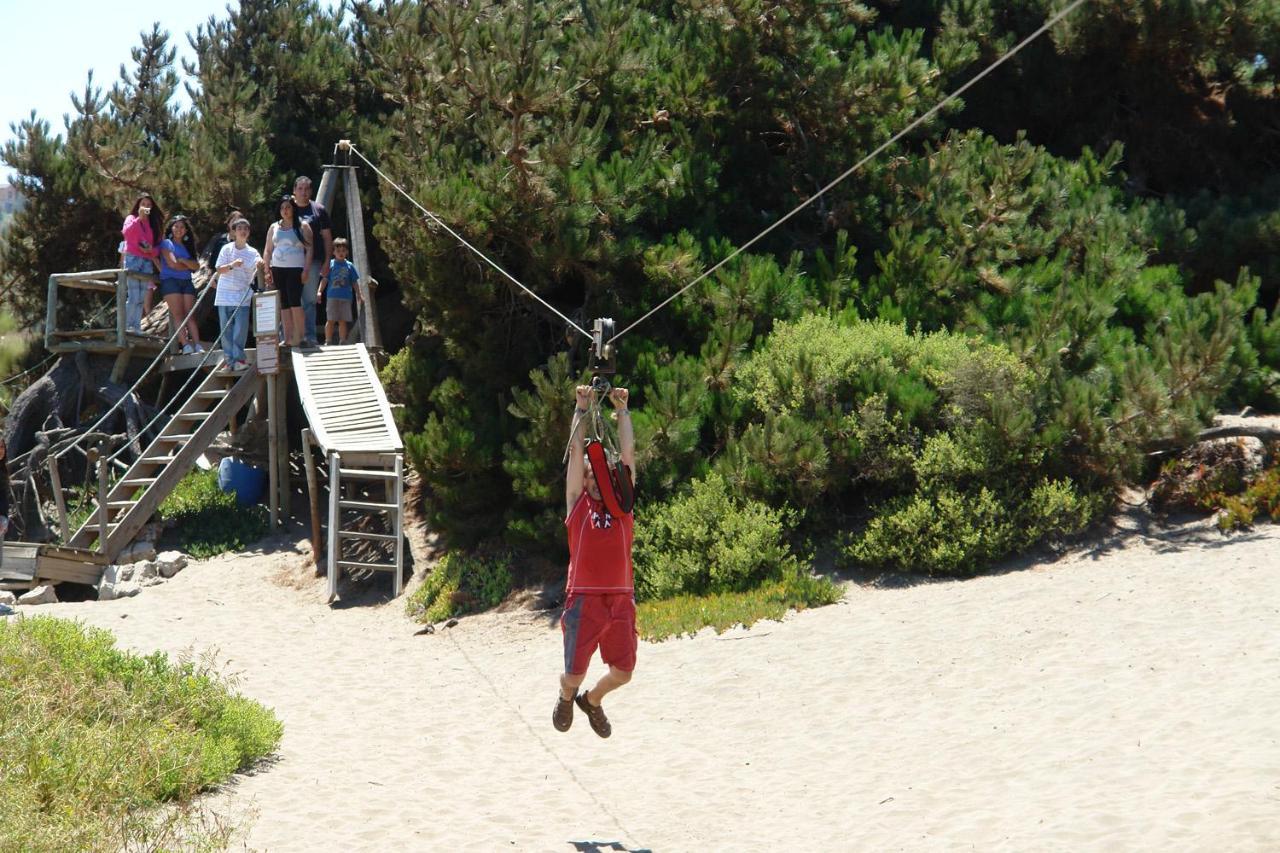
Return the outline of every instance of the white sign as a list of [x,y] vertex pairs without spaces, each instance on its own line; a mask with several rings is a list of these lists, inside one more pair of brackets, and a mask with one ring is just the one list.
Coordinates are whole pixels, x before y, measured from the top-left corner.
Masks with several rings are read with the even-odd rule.
[[266,336],[274,338],[278,337],[280,311],[279,306],[279,292],[274,290],[257,293],[255,297],[254,308],[254,325],[255,337],[260,338]]

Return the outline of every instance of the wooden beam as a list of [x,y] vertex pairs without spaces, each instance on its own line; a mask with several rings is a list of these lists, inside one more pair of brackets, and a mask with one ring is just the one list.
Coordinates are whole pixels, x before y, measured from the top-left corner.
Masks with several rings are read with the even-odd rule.
[[308,492],[312,533],[311,540],[313,563],[316,568],[321,568],[324,541],[322,534],[318,487],[318,482],[313,454],[314,442],[310,429],[304,428],[301,432],[304,467]]
[[52,350],[53,340],[53,334],[56,328],[58,283],[56,275],[50,275],[47,292],[46,325],[45,343],[46,349]]
[[117,314],[116,321],[117,345],[121,347],[125,347],[127,330],[126,323],[127,314],[126,310],[128,273],[124,268],[118,271],[117,280],[116,304]]
[[395,454],[395,489],[394,502],[398,508],[396,514],[393,527],[396,538],[395,549],[395,569],[393,589],[394,596],[398,598],[401,594],[403,581],[403,550],[404,546],[403,523],[404,508],[403,501],[403,454]]
[[121,268],[113,268],[98,270],[81,272],[61,273],[55,273],[50,277],[61,283],[71,281],[87,279],[110,279],[115,278],[124,270]]
[[328,563],[327,567],[329,600],[333,601],[337,596],[338,565],[338,548],[339,538],[336,532],[339,530],[340,478],[339,470],[341,466],[340,454],[332,452],[329,458],[329,489],[330,493],[328,539]]
[[269,428],[276,436],[279,471],[278,475],[280,511],[284,519],[291,515],[291,500],[289,456],[290,448],[287,422],[289,373],[282,371],[275,375],[277,386],[277,400],[279,408],[278,416],[269,422]]
[[276,375],[265,376],[267,395],[268,453],[268,470],[269,480],[268,493],[269,523],[272,531],[278,530],[280,521],[279,515],[278,454],[278,436],[274,425],[279,414]]
[[88,290],[115,294],[117,287],[116,282],[97,280],[99,279],[72,279],[59,281],[59,286],[67,288]]
[[67,514],[58,465],[57,455],[52,454],[47,457],[51,485],[54,495],[56,508],[58,513],[60,534],[63,542],[67,542],[70,537]]
[[382,342],[368,282],[371,272],[366,243],[362,209],[356,172],[354,168],[344,169],[345,186],[344,193],[347,207],[349,235],[352,252],[352,259],[360,274],[357,284],[366,309],[361,314],[364,324],[362,331],[363,341],[368,349],[382,349]]

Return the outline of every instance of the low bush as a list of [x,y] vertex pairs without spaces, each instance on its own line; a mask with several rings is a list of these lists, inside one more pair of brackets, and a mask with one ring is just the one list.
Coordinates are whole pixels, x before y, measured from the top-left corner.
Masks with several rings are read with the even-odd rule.
[[846,558],[864,566],[951,575],[968,575],[982,570],[997,560],[1049,538],[1078,533],[1106,507],[1100,497],[1081,495],[1068,480],[1043,481],[1027,494],[1001,496],[983,486],[966,492],[947,486],[933,492],[922,492],[888,502],[844,550]]
[[711,626],[718,633],[740,624],[748,628],[761,619],[781,620],[788,611],[833,604],[843,596],[841,587],[825,578],[815,577],[796,571],[777,581],[769,581],[747,591],[714,593],[705,595],[681,595],[661,600],[641,602],[638,606],[637,625],[640,636],[644,639],[654,641],[695,634],[704,627]]
[[433,623],[452,617],[477,612],[494,607],[502,601],[512,588],[511,556],[507,553],[485,554],[469,554],[461,552],[451,552],[443,557],[417,590],[407,599],[406,609],[411,618],[423,623]]
[[791,515],[787,510],[776,510],[734,492],[722,476],[712,473],[703,479],[694,481],[688,493],[676,496],[646,513],[642,523],[637,523],[633,552],[637,598],[641,600],[661,599],[684,594],[701,595],[743,591],[765,582],[778,580],[797,571],[798,562],[785,541]]
[[[217,784],[277,749],[283,726],[270,710],[236,693],[206,665],[170,661],[162,654],[139,656],[116,649],[111,634],[48,616],[0,621],[0,802],[5,803],[0,828],[0,850],[191,849],[201,831],[180,808],[201,790]],[[162,804],[177,804],[179,809],[158,809]],[[205,838],[210,847],[221,841]]]
[[234,493],[223,493],[218,483],[217,470],[196,470],[187,475],[161,503],[157,511],[158,518],[173,527],[167,536],[176,547],[199,560],[242,549],[268,533],[269,518],[267,509],[261,505],[238,507]]

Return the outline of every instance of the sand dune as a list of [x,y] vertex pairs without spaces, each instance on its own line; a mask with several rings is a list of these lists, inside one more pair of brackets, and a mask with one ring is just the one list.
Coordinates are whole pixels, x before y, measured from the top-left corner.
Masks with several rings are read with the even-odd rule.
[[245,847],[261,850],[1276,850],[1280,841],[1280,527],[1224,538],[1200,526],[1171,537],[1130,532],[1056,561],[974,580],[883,588],[852,585],[843,603],[723,635],[641,646],[636,680],[608,702],[615,737],[601,742],[580,717],[567,735],[553,731],[549,719],[561,657],[558,631],[548,614],[521,612],[481,615],[429,636],[415,636],[398,602],[329,609],[286,539],[266,543],[277,551],[197,563],[168,583],[121,602],[52,605],[41,610],[109,628],[130,648],[176,652],[214,649],[246,693],[275,708],[287,726],[278,762],[208,798],[211,808],[246,821]]

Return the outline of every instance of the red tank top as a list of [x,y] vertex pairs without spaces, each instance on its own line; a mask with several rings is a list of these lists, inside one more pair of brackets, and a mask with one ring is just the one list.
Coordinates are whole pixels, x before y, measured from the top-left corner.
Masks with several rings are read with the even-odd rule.
[[617,518],[609,514],[602,502],[595,501],[584,489],[566,519],[570,557],[566,595],[577,593],[603,594],[610,593],[632,593],[634,589],[631,553],[633,534],[633,515],[629,513]]

